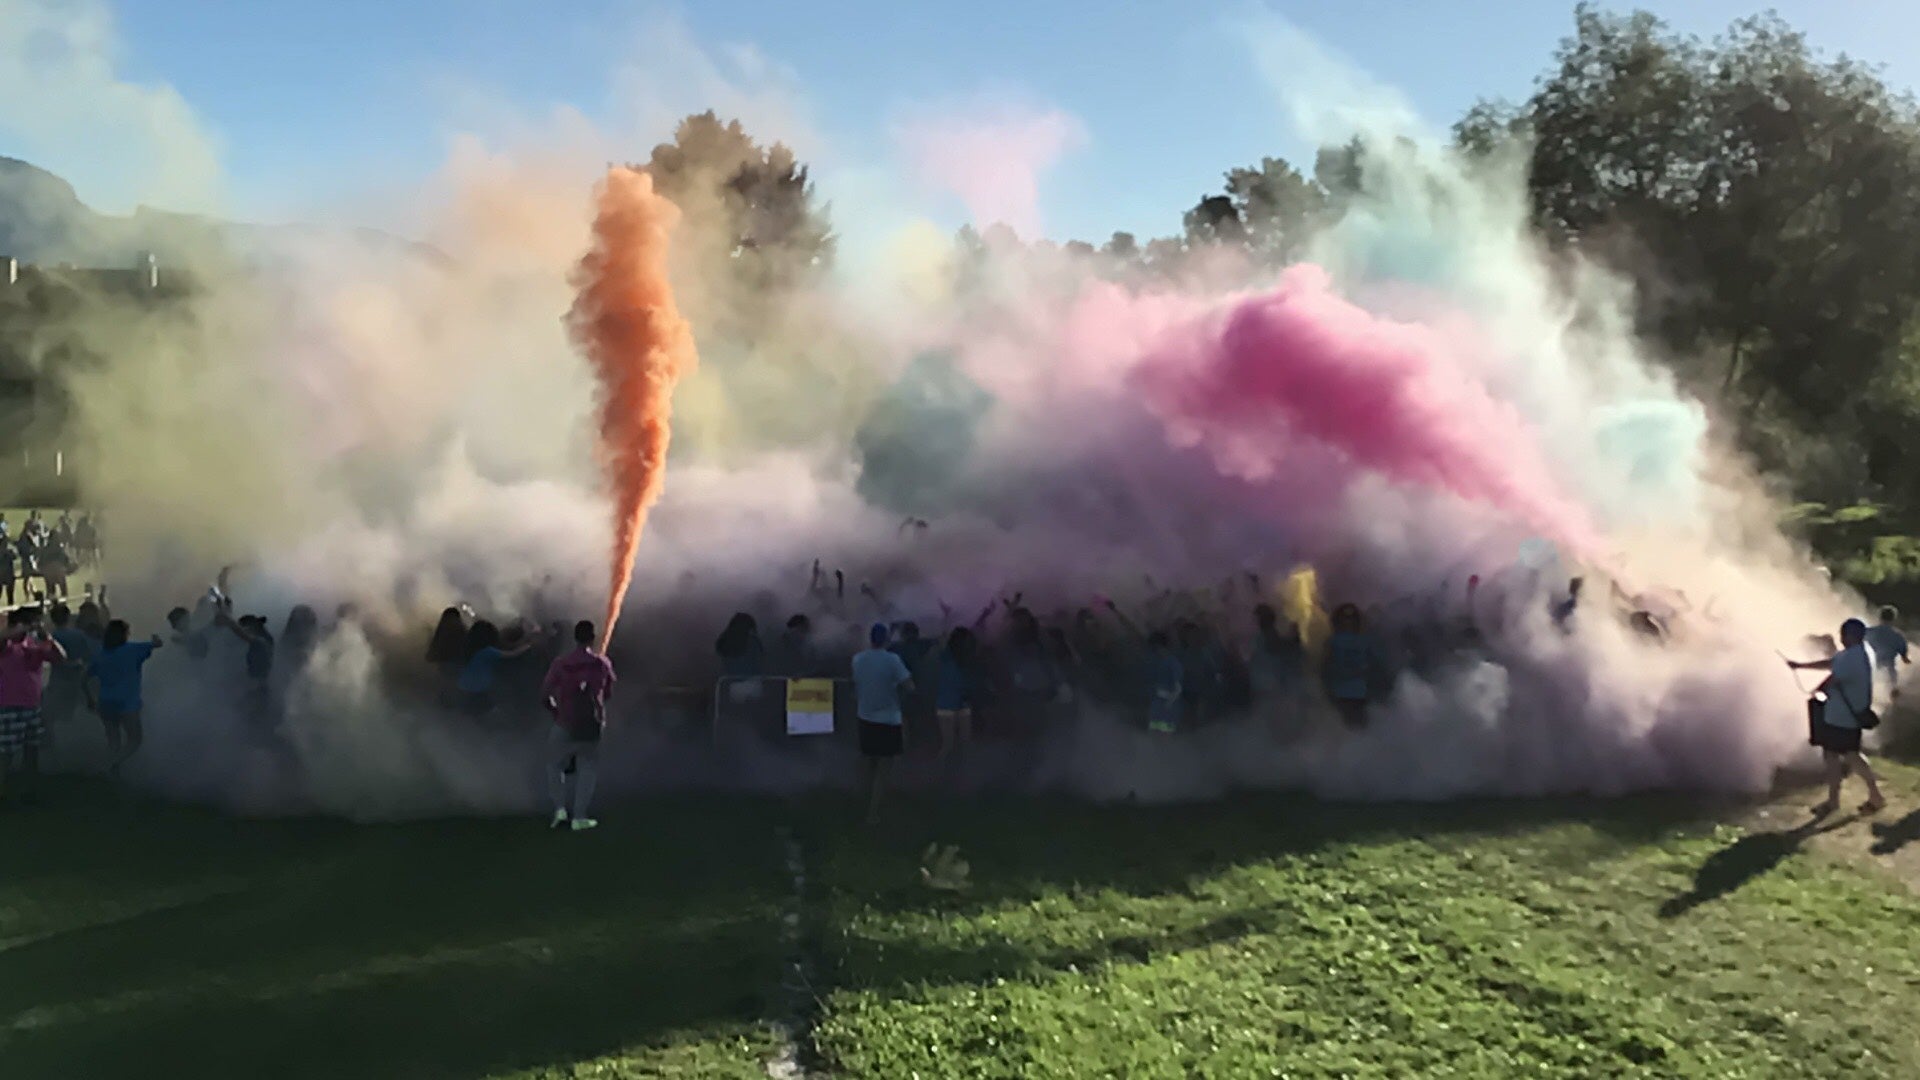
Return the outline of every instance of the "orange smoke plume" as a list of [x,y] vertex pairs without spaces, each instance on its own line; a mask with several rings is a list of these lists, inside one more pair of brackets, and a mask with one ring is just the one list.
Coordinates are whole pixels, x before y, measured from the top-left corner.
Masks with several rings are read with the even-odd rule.
[[697,358],[690,326],[677,309],[668,277],[668,236],[681,214],[669,200],[656,192],[648,174],[616,166],[597,187],[592,249],[583,257],[571,277],[578,294],[567,319],[571,337],[590,361],[599,384],[599,456],[609,484],[614,516],[607,607],[600,641],[603,650],[611,639],[630,580],[636,551],[650,510],[663,492],[671,428],[672,394],[677,381],[696,366]]

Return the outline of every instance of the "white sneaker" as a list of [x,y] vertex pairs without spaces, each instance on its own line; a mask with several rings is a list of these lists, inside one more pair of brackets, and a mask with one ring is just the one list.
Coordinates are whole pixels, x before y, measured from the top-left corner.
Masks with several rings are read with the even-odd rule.
[[550,829],[560,829],[566,826],[569,818],[567,812],[563,809],[556,809],[553,813],[550,819]]
[[588,818],[574,818],[571,823],[571,829],[574,831],[583,831],[595,828],[600,824],[596,819]]

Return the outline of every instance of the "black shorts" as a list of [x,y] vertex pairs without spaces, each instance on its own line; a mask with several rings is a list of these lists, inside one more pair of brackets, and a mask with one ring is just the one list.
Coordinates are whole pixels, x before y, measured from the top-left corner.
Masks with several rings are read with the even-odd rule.
[[873,758],[885,758],[898,756],[902,753],[904,744],[904,729],[902,725],[876,723],[862,720],[858,724],[858,733],[861,755]]
[[1840,753],[1858,752],[1861,748],[1862,731],[1857,727],[1843,727],[1821,723],[1814,728],[1814,744],[1827,752]]

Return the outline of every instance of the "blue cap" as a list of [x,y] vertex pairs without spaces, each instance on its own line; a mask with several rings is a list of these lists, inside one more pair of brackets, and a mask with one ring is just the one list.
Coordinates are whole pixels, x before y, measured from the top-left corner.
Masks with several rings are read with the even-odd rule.
[[869,634],[870,644],[877,646],[883,645],[888,641],[889,635],[888,627],[882,623],[874,623],[871,628]]

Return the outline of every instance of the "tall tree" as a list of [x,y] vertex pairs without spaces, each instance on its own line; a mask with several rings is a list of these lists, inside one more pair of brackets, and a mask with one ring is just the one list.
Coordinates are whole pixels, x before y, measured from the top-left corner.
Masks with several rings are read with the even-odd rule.
[[[1573,30],[1529,99],[1517,109],[1482,103],[1455,127],[1461,147],[1482,154],[1520,137],[1528,146],[1528,180],[1535,216],[1544,232],[1646,278],[1643,319],[1677,354],[1719,354],[1722,388],[1745,408],[1775,411],[1804,437],[1882,445],[1861,481],[1883,482],[1914,467],[1920,459],[1892,453],[1884,431],[1909,409],[1888,400],[1901,381],[1885,375],[1899,361],[1920,297],[1920,176],[1920,118],[1910,100],[1889,90],[1874,73],[1845,58],[1827,60],[1775,16],[1744,20],[1710,43],[1675,33],[1647,12],[1615,15],[1582,4]],[[1753,444],[1765,458],[1785,460],[1776,438]]]
[[1327,190],[1316,181],[1308,179],[1282,159],[1266,157],[1255,168],[1239,167],[1225,173],[1223,193],[1205,196],[1182,217],[1188,245],[1224,244],[1245,247],[1256,260],[1267,265],[1282,265],[1293,260],[1322,218],[1327,206]]
[[703,286],[694,299],[696,321],[747,339],[755,338],[779,300],[795,288],[815,281],[829,270],[836,246],[827,206],[819,203],[807,169],[784,144],[761,145],[736,120],[722,122],[712,110],[682,119],[671,142],[656,145],[644,167],[662,192],[684,212],[682,258],[690,263]]

